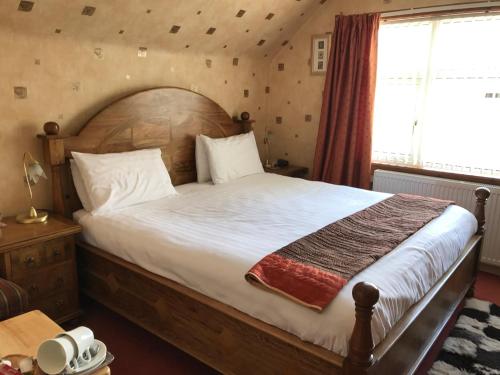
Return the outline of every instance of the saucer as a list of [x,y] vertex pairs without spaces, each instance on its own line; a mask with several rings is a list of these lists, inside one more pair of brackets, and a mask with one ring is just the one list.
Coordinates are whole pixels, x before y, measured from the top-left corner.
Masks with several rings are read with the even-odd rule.
[[67,371],[62,374],[67,375],[83,375],[88,372],[93,370],[103,363],[106,358],[107,349],[105,344],[98,340],[94,340],[94,344],[91,346],[90,351],[92,359],[87,363],[82,361],[78,361],[78,366],[79,364],[78,370]]

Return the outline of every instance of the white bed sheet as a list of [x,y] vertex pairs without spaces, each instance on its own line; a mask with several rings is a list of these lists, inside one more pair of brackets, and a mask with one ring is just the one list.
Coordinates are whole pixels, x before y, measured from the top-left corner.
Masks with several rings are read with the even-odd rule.
[[409,307],[419,300],[435,283],[457,258],[477,228],[477,222],[471,213],[458,206],[451,206],[441,215],[405,241],[393,251],[354,277],[322,313],[318,313],[281,297],[250,285],[244,278],[246,271],[264,256],[324,226],[369,206],[390,195],[318,182],[313,182],[270,174],[257,174],[219,185],[193,183],[176,187],[180,194],[94,217],[82,210],[75,213],[75,219],[83,226],[83,237],[89,243],[154,273],[176,281],[259,319],[296,335],[303,340],[311,342],[345,356],[354,323],[354,303],[351,295],[353,286],[360,281],[371,282],[380,288],[380,300],[375,309],[372,327],[375,343],[381,341]]

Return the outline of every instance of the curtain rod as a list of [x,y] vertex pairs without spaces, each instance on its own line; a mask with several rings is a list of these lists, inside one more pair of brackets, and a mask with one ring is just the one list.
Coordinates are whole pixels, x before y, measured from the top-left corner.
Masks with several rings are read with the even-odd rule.
[[381,18],[389,18],[401,16],[412,15],[417,15],[421,13],[440,12],[451,11],[466,10],[470,10],[474,9],[481,10],[482,8],[499,7],[500,5],[500,1],[486,1],[484,2],[458,3],[447,5],[441,6],[419,7],[409,8],[390,11],[385,12],[381,13]]

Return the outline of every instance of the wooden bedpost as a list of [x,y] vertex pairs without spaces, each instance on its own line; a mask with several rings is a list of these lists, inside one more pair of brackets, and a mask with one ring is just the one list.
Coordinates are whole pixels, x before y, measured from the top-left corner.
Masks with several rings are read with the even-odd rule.
[[65,164],[64,138],[59,135],[59,127],[56,123],[50,122],[45,124],[44,129],[45,133],[37,136],[43,140],[44,157],[45,163],[49,164],[51,169],[52,179],[53,212],[64,216],[66,212],[63,190],[62,170]]
[[475,191],[476,201],[476,205],[475,209],[474,214],[478,222],[478,229],[476,234],[480,235],[484,234],[485,225],[486,221],[485,214],[485,210],[486,202],[489,197],[491,192],[488,188],[484,187],[478,187]]
[[348,354],[344,362],[343,368],[345,375],[364,375],[368,373],[368,369],[373,365],[374,361],[373,353],[374,347],[371,328],[371,324],[374,307],[379,299],[379,291],[377,287],[372,284],[364,282],[359,282],[354,287],[352,293],[355,303],[355,323],[350,341]]
[[[474,212],[476,218],[478,223],[478,228],[476,234],[479,235],[484,236],[486,220],[485,213],[485,209],[486,203],[491,193],[489,189],[485,187],[479,187],[475,190],[476,202],[476,206]],[[474,296],[475,288],[475,284],[479,267],[481,245],[479,245],[475,255],[475,259],[473,280],[470,288],[467,293],[466,297],[470,298]],[[481,243],[482,245],[482,238]]]

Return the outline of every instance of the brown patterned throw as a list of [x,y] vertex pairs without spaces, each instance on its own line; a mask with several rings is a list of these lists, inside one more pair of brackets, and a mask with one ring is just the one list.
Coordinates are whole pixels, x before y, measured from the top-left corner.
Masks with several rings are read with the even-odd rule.
[[429,222],[443,213],[453,202],[424,197],[402,194],[397,194],[354,214],[326,226],[266,256],[248,271],[245,278],[251,283],[285,296],[299,303],[321,312],[331,302],[346,283],[358,273],[394,249],[405,240]]

